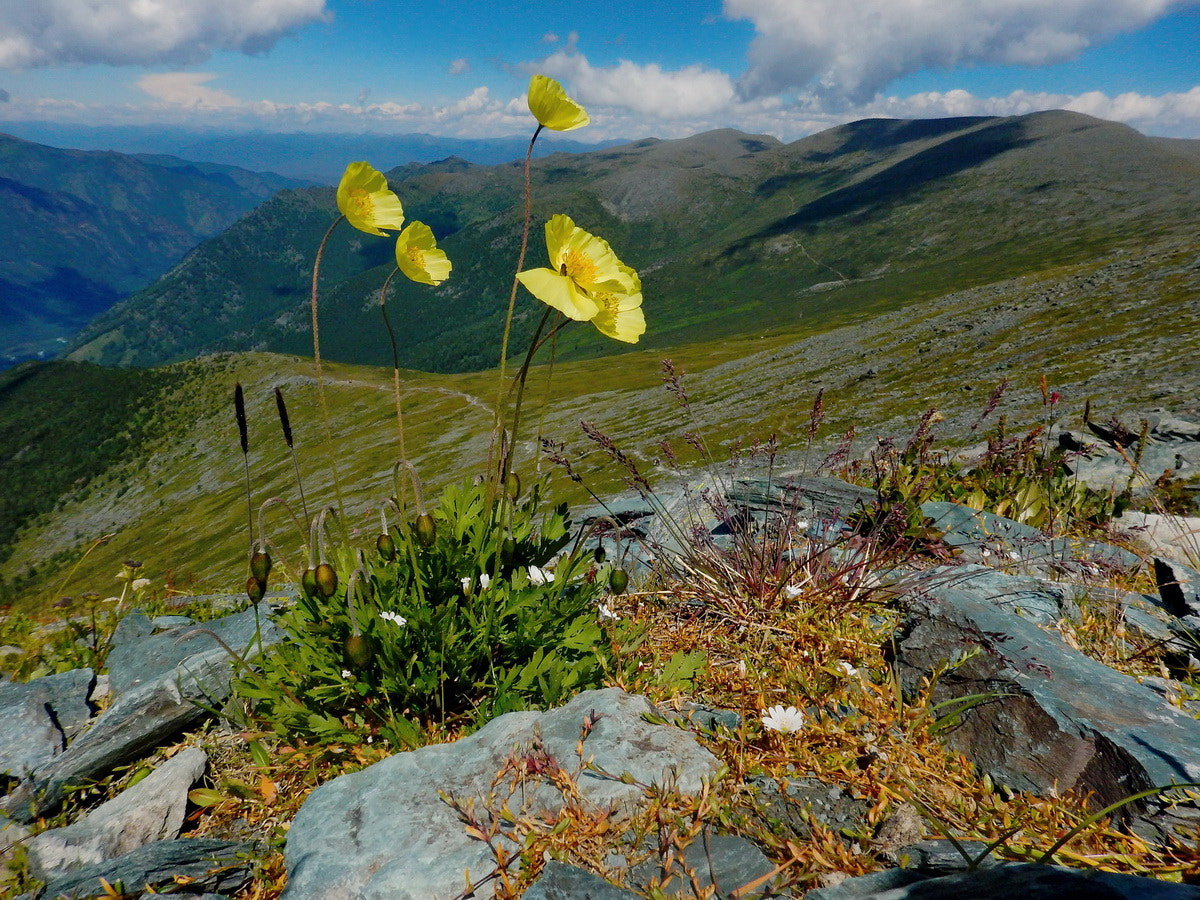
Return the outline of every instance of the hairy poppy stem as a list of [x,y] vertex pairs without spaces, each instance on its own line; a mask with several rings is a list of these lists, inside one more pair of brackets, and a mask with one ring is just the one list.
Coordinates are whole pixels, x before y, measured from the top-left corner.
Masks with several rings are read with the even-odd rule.
[[402,397],[399,373],[398,356],[398,348],[394,331],[386,311],[386,302],[388,290],[392,279],[400,270],[396,268],[389,275],[382,286],[380,294],[380,309],[390,341],[393,359],[393,385],[398,426],[399,452],[401,458],[407,458],[405,446],[405,435],[403,419]]
[[344,504],[340,484],[340,480],[333,445],[332,431],[323,382],[323,373],[319,345],[318,310],[318,287],[320,266],[327,243],[334,230],[346,216],[340,215],[329,227],[322,239],[316,254],[313,269],[311,287],[311,311],[314,352],[314,363],[319,401],[321,410],[326,449],[329,460],[339,512],[344,511]]

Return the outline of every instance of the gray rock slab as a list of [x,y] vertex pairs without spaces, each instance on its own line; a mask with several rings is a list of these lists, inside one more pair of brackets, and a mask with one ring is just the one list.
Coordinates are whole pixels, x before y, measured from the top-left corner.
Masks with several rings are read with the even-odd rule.
[[1050,570],[1075,571],[1101,570],[1105,568],[1134,569],[1142,563],[1140,557],[1121,548],[1095,541],[1072,541],[1048,536],[1036,528],[992,513],[945,501],[929,501],[921,505],[921,512],[942,535],[945,543],[963,553],[970,562],[982,562],[1002,568],[1042,571]]
[[257,622],[253,606],[237,614],[198,624],[189,622],[176,624],[156,631],[154,621],[137,612],[123,618],[114,634],[113,646],[107,659],[110,688],[117,697],[172,670],[187,658],[221,649],[218,638],[243,657],[257,655],[256,625],[260,626],[264,647],[282,640],[282,632],[271,618],[269,607],[264,603],[260,608]]
[[19,778],[50,761],[64,750],[67,738],[88,721],[92,713],[88,701],[95,678],[91,669],[77,669],[36,679],[26,683],[0,682],[0,774]]
[[1057,584],[1029,575],[1009,575],[986,566],[975,564],[964,565],[939,568],[935,574],[923,576],[917,583],[921,592],[933,589],[962,590],[1004,612],[1041,624],[1051,625],[1062,619],[1077,621],[1081,614],[1075,599],[1077,593],[1072,586]]
[[1194,567],[1200,567],[1200,517],[1186,517],[1130,511],[1126,511],[1115,522],[1137,545],[1151,555],[1188,564]]
[[200,838],[159,841],[146,845],[112,860],[93,864],[51,880],[39,896],[43,900],[80,900],[105,895],[100,878],[127,894],[152,889],[175,887],[177,878],[191,879],[188,890],[193,894],[208,892],[229,895],[243,886],[250,880],[252,846],[248,844]]
[[628,875],[628,883],[646,892],[653,879],[664,897],[694,897],[693,883],[702,890],[715,887],[717,896],[729,896],[737,892],[738,897],[755,898],[775,896],[772,890],[774,866],[756,846],[743,838],[732,835],[702,835],[677,853],[669,870],[664,870],[659,861],[651,859],[633,868]]
[[106,776],[118,766],[137,760],[219,706],[229,696],[232,665],[227,653],[219,648],[207,653],[190,657],[177,667],[121,696],[57,757],[34,771],[32,778],[22,783],[6,802],[7,812],[14,818],[26,822],[57,809],[69,785],[86,783]]
[[641,896],[628,890],[618,887],[583,869],[551,859],[546,864],[538,878],[523,895],[523,900],[627,900]]
[[865,800],[858,800],[841,787],[812,778],[789,779],[785,785],[765,776],[757,776],[748,781],[755,791],[749,814],[771,821],[777,822],[799,840],[810,839],[813,820],[832,831],[847,835],[863,835],[869,831],[867,819],[871,804]]
[[815,889],[805,894],[805,900],[881,900],[905,896],[901,891],[910,885],[928,880],[930,877],[911,869],[891,869],[847,879],[835,885]]
[[1146,878],[1089,870],[1073,870],[1060,867],[1027,863],[1007,863],[992,867],[935,878],[927,878],[902,886],[888,887],[863,882],[872,876],[849,880],[834,888],[809,893],[808,900],[980,900],[984,898],[991,900],[1199,900],[1200,888]]
[[946,739],[999,782],[1036,793],[1075,788],[1095,791],[1097,804],[1105,805],[1152,786],[1200,780],[1200,722],[1165,703],[1155,691],[1070,648],[1062,639],[998,605],[993,584],[978,591],[971,580],[952,581],[941,568],[918,580],[920,597],[895,641],[895,664],[906,690],[914,690],[948,660],[967,658],[941,675],[932,695],[936,701],[980,693],[990,698],[962,714],[960,724],[949,732]]
[[923,840],[900,848],[896,854],[903,868],[912,869],[929,876],[942,876],[959,872],[972,868],[984,868],[999,864],[997,858],[992,855],[987,844],[977,841],[959,841],[957,846],[946,840]]
[[35,874],[42,880],[125,854],[149,843],[177,838],[183,823],[189,789],[205,772],[208,757],[201,748],[189,747],[163,763],[150,775],[71,825],[42,832],[29,842],[30,860]]
[[[430,746],[398,754],[359,772],[337,778],[313,790],[292,823],[284,855],[290,878],[284,896],[290,900],[424,900],[435,897],[453,897],[463,890],[465,872],[475,882],[492,872],[495,860],[485,844],[467,835],[462,821],[441,796],[450,795],[485,817],[494,779],[514,753],[523,753],[539,741],[538,760],[552,759],[569,772],[579,765],[576,749],[585,719],[595,721],[583,751],[598,770],[585,770],[577,777],[582,798],[600,808],[626,808],[643,797],[640,787],[621,781],[623,772],[644,783],[676,783],[682,791],[695,791],[718,770],[718,761],[699,745],[692,734],[673,727],[654,725],[642,718],[655,712],[649,701],[614,688],[583,693],[563,707],[543,713],[519,712],[500,716],[475,733],[453,744]],[[510,806],[533,813],[561,808],[562,794],[541,781],[531,781],[510,799]],[[474,892],[478,899],[493,896],[490,882]]]

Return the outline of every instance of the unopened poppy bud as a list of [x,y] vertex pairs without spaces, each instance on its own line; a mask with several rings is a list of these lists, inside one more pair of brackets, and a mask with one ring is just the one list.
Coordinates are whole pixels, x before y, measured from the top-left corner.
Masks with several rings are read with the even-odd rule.
[[303,572],[301,582],[302,588],[306,596],[310,598],[315,598],[319,593],[315,575],[315,569],[309,568]]
[[246,581],[246,592],[251,602],[256,604],[261,601],[265,593],[265,582],[260,580],[253,576]]
[[436,540],[436,524],[434,518],[429,513],[423,513],[416,518],[414,525],[414,530],[418,543],[423,547],[427,548],[432,547]]
[[385,533],[380,533],[377,538],[376,543],[377,550],[382,559],[389,562],[395,558],[396,552],[395,542],[389,534]]
[[603,545],[598,545],[593,552],[593,556],[594,560],[597,564],[601,564],[605,561],[607,554]]
[[336,593],[338,585],[338,577],[333,567],[327,563],[320,563],[314,571],[314,578],[318,593],[327,600]]
[[268,552],[261,550],[257,550],[251,555],[250,562],[250,570],[253,577],[259,581],[265,584],[268,578],[272,565],[272,561]]
[[611,572],[609,578],[609,587],[613,594],[623,594],[628,585],[629,577],[626,571],[621,568],[614,568]]
[[519,476],[516,472],[509,472],[506,477],[505,482],[505,490],[511,499],[516,500],[519,498],[521,491],[521,480]]
[[516,555],[517,545],[515,539],[511,537],[507,537],[501,542],[500,551],[500,556],[501,564],[506,567],[512,566]]
[[370,664],[373,658],[373,650],[369,640],[364,634],[351,634],[346,640],[344,646],[346,658],[352,669],[363,670]]

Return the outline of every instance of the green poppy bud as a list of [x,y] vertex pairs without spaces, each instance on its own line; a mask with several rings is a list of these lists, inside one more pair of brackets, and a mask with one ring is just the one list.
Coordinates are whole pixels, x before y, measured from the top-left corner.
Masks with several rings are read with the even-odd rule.
[[418,516],[414,524],[414,530],[417,541],[422,547],[429,548],[436,542],[436,524],[434,519],[429,513],[424,513]]
[[510,567],[514,564],[517,548],[517,544],[514,538],[510,537],[505,538],[501,543],[500,550],[500,560],[503,567]]
[[336,593],[338,585],[338,577],[333,567],[327,563],[320,563],[314,571],[314,577],[317,590],[321,597],[328,599]]
[[597,564],[601,564],[605,561],[607,554],[603,545],[598,545],[593,552],[593,556],[594,560]]
[[373,651],[369,639],[363,634],[351,634],[346,640],[344,646],[346,658],[351,668],[360,671],[369,666],[373,658]]
[[388,533],[381,533],[377,536],[376,545],[377,551],[382,559],[389,562],[395,558],[396,552],[396,547],[393,539]]
[[315,575],[315,569],[309,568],[303,572],[301,582],[302,588],[305,594],[309,598],[313,598],[317,597],[319,593]]
[[268,552],[262,550],[258,550],[251,554],[250,563],[250,571],[254,578],[265,584],[268,578],[272,565],[272,561]]
[[623,568],[614,568],[611,572],[609,578],[609,587],[613,594],[622,594],[627,589],[629,578],[628,574]]
[[515,501],[518,499],[521,493],[521,480],[519,476],[516,472],[509,472],[506,477],[505,482],[505,490],[509,497]]
[[266,586],[264,582],[253,576],[246,581],[246,592],[251,602],[256,604],[261,601],[265,593]]

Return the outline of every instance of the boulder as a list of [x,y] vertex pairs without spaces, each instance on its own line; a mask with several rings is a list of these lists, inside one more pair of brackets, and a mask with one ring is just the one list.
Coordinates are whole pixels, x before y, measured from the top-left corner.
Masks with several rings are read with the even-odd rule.
[[152,842],[177,838],[181,829],[190,788],[204,773],[208,757],[203,750],[191,746],[162,764],[153,773],[71,825],[42,832],[29,842],[30,861],[35,875],[43,879],[116,857]]
[[140,896],[139,892],[154,888],[177,893],[180,880],[185,878],[189,895],[209,893],[231,894],[250,881],[252,845],[212,839],[194,838],[151,843],[111,860],[92,864],[50,880],[38,897],[42,900],[82,900],[86,898],[112,896],[103,889],[102,879],[117,889],[120,895]]
[[1039,794],[1070,789],[1095,791],[1095,802],[1101,807],[1152,786],[1200,780],[1200,722],[1165,703],[1159,693],[1070,648],[1060,636],[1011,611],[997,575],[984,579],[964,578],[954,567],[942,567],[914,580],[913,607],[893,645],[894,662],[906,691],[915,691],[936,671],[941,671],[933,692],[934,702],[980,694],[983,699],[961,713],[959,724],[948,732],[947,741],[1000,783]]
[[67,739],[92,716],[88,701],[95,679],[91,669],[76,669],[24,683],[0,683],[0,776],[23,777],[35,769],[48,763],[64,749]]
[[[305,802],[290,828],[285,854],[290,879],[284,897],[290,900],[424,900],[436,896],[452,897],[463,891],[464,879],[480,883],[473,896],[484,898],[494,894],[488,877],[496,863],[486,843],[471,837],[448,799],[487,823],[506,799],[515,813],[549,814],[563,806],[562,793],[542,779],[528,778],[512,796],[493,783],[510,760],[517,759],[519,767],[559,767],[571,773],[580,767],[577,749],[585,722],[592,723],[582,749],[588,764],[576,777],[584,802],[620,812],[643,797],[642,788],[621,778],[624,773],[642,784],[673,784],[683,791],[695,791],[718,770],[718,763],[689,733],[670,726],[654,725],[642,718],[656,711],[646,699],[613,688],[580,694],[564,707],[542,713],[518,712],[500,716],[472,735],[452,744],[429,746],[395,755],[358,773],[341,776],[317,788]],[[514,845],[501,835],[496,839],[514,851]]]

